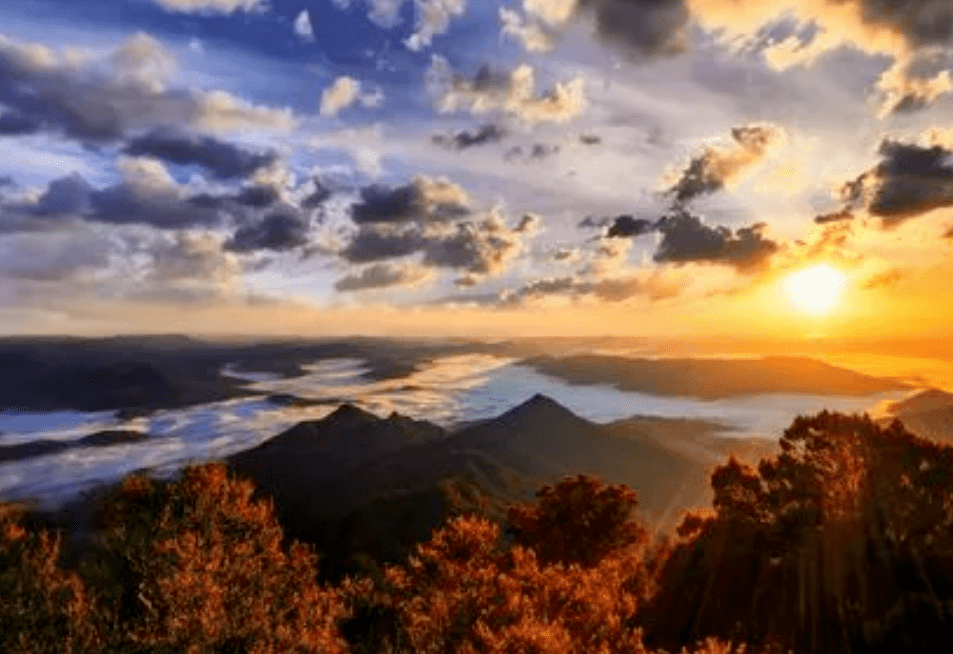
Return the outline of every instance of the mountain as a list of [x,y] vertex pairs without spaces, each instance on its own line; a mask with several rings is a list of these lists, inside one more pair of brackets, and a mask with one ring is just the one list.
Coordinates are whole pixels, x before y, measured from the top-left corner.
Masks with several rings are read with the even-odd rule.
[[349,571],[354,556],[362,552],[380,560],[398,560],[413,544],[424,540],[450,514],[475,510],[500,521],[510,503],[531,500],[540,487],[580,473],[596,474],[609,483],[626,483],[639,491],[642,518],[657,526],[671,526],[677,519],[676,508],[703,505],[709,500],[708,478],[714,459],[689,456],[650,437],[651,429],[636,430],[590,423],[549,398],[538,395],[497,417],[450,433],[436,425],[394,414],[382,419],[352,405],[344,405],[324,419],[299,424],[255,448],[234,455],[226,461],[237,474],[252,478],[264,494],[272,496],[280,519],[291,536],[316,544],[328,575]]
[[887,415],[878,421],[882,424],[886,424],[898,418],[908,430],[920,436],[948,443],[953,443],[953,394],[937,389],[928,389],[903,400],[890,404],[887,409]]
[[42,456],[56,454],[69,449],[83,447],[102,447],[138,441],[149,438],[148,434],[132,430],[123,430],[106,430],[94,433],[73,441],[40,440],[10,445],[0,445],[0,463],[4,463]]
[[707,400],[714,400],[749,395],[784,393],[861,396],[910,388],[908,384],[892,379],[874,377],[804,357],[766,357],[754,359],[716,359],[692,358],[652,359],[604,355],[577,355],[563,357],[541,356],[528,359],[523,363],[542,373],[576,384],[612,384],[623,390],[665,396],[689,396]]

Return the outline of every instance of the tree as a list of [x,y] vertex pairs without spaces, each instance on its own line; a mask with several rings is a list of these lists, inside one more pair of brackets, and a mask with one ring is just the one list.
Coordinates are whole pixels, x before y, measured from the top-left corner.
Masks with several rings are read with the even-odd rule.
[[731,459],[713,473],[714,513],[688,515],[679,530],[680,537],[659,578],[660,591],[638,616],[650,642],[671,647],[708,636],[739,640],[757,646],[773,643],[803,651],[831,652],[918,647],[928,650],[952,635],[947,625],[953,616],[953,449],[911,435],[897,422],[883,429],[867,417],[824,412],[815,416],[796,418],[780,439],[781,454],[761,461],[756,469]]
[[253,484],[229,477],[223,465],[213,464],[186,468],[180,480],[171,483],[155,481],[140,475],[128,477],[117,491],[106,499],[96,519],[102,535],[99,556],[86,573],[99,581],[112,637],[110,647],[122,652],[252,652],[260,654],[295,652],[343,653],[347,649],[335,623],[345,612],[335,592],[316,583],[316,558],[308,548],[296,543],[283,547],[283,534],[270,502],[253,499]]
[[538,505],[520,505],[511,507],[508,513],[508,527],[514,534],[517,543],[533,549],[542,564],[560,563],[592,567],[611,552],[635,546],[645,546],[648,541],[647,531],[631,517],[637,505],[637,493],[625,485],[605,485],[598,478],[580,474],[576,478],[567,477],[554,486],[545,486],[537,493]]
[[22,507],[0,502],[0,651],[11,654],[69,654],[96,651],[101,643],[102,632],[95,620],[95,607],[83,582],[76,574],[62,569],[59,563],[62,539],[43,531],[34,532],[21,524],[24,514]]

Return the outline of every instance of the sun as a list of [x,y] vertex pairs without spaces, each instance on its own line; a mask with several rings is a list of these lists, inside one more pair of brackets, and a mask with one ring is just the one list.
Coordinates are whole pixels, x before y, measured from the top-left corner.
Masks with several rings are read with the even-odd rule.
[[820,264],[791,273],[782,281],[782,289],[792,307],[801,311],[815,315],[821,315],[828,312],[838,300],[847,281],[846,275],[838,269],[826,264]]

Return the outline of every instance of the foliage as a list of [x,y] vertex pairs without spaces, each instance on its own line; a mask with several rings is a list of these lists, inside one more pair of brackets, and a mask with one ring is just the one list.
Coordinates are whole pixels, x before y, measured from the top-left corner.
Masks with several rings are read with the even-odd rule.
[[545,486],[537,493],[538,505],[518,505],[510,508],[508,515],[508,527],[515,533],[516,542],[535,551],[541,563],[546,564],[557,562],[592,567],[612,551],[647,544],[647,531],[630,517],[637,505],[637,494],[625,485],[605,485],[595,477],[580,474],[576,478],[566,478],[554,486]]
[[101,580],[105,609],[113,638],[111,646],[122,652],[252,652],[259,654],[298,652],[343,652],[346,648],[334,623],[344,612],[335,592],[317,585],[314,553],[301,544],[282,545],[283,535],[270,502],[252,499],[253,484],[229,477],[223,464],[187,468],[178,482],[160,483],[139,475],[127,478],[119,490],[106,500],[98,517],[103,536],[100,555],[89,573]]
[[70,654],[88,651],[98,646],[101,634],[94,619],[94,607],[84,584],[75,573],[65,571],[59,565],[61,538],[42,531],[33,533],[22,524],[23,511],[14,505],[0,503],[0,651],[10,654]]
[[658,593],[639,616],[650,641],[670,646],[707,635],[757,645],[773,643],[804,652],[888,651],[911,648],[930,650],[950,635],[943,623],[953,619],[953,449],[908,434],[898,422],[884,429],[866,417],[822,412],[814,417],[798,417],[780,439],[781,455],[761,461],[756,470],[732,459],[713,473],[714,514],[687,516],[679,530],[681,538],[661,573]]

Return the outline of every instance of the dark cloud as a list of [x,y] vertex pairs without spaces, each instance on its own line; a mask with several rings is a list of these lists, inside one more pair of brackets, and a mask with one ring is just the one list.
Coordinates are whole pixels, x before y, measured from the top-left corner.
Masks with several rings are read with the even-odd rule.
[[777,243],[764,237],[765,222],[733,230],[723,226],[708,226],[698,217],[684,210],[674,209],[659,221],[658,230],[663,236],[653,257],[656,262],[685,263],[712,263],[730,265],[745,273],[753,272],[765,265],[770,257],[781,248]]
[[39,215],[80,214],[86,214],[91,210],[94,191],[93,187],[78,173],[75,172],[67,176],[50,182],[45,192],[40,196],[35,208],[35,213]]
[[200,165],[209,170],[216,178],[223,179],[251,176],[254,172],[275,162],[279,157],[275,151],[253,152],[212,137],[190,135],[177,129],[164,128],[155,130],[131,140],[125,147],[123,151],[126,155],[155,157],[167,162],[179,165]]
[[362,270],[358,273],[348,275],[335,282],[335,289],[341,292],[352,292],[387,288],[416,286],[426,281],[432,277],[432,272],[420,266],[412,264],[395,265],[391,264],[375,264]]
[[[88,144],[101,144],[121,139],[128,131],[159,126],[185,126],[203,131],[262,127],[288,129],[294,125],[290,112],[253,107],[222,91],[207,92],[168,86],[176,71],[176,62],[171,53],[152,37],[142,32],[127,38],[108,58],[95,60],[81,57],[71,60],[39,44],[19,42],[6,36],[0,37],[0,103],[16,115],[25,116],[45,130],[59,132]],[[9,117],[12,125],[18,120]]]
[[258,223],[244,226],[238,229],[231,240],[225,244],[225,248],[230,251],[245,253],[261,250],[286,251],[308,244],[308,226],[307,221],[293,211],[271,213]]
[[877,150],[882,159],[878,164],[855,179],[844,184],[841,189],[841,197],[853,206],[863,206],[870,214],[881,218],[884,227],[892,227],[906,220],[943,207],[953,206],[953,150],[943,144],[924,145],[885,139]]
[[75,172],[65,177],[52,181],[34,205],[21,205],[17,208],[27,214],[39,217],[70,215],[94,222],[114,224],[137,224],[148,225],[161,229],[177,229],[200,226],[212,226],[220,221],[220,210],[227,208],[222,199],[209,196],[187,197],[180,188],[144,178],[132,178],[112,186],[96,190],[79,174]]
[[504,157],[508,160],[521,159],[525,161],[529,161],[545,159],[559,153],[561,149],[558,144],[535,143],[529,148],[524,148],[521,146],[516,146],[507,151]]
[[310,210],[319,207],[331,197],[332,193],[317,177],[313,178],[314,190],[309,195],[302,199],[301,204],[302,208]]
[[450,135],[434,135],[431,140],[437,144],[460,150],[503,140],[509,134],[505,129],[495,124],[490,123],[482,126],[473,132],[466,130],[454,133]]
[[934,46],[948,46],[953,40],[953,7],[948,0],[855,0],[860,11],[860,17],[863,22],[869,25],[888,29],[903,37],[908,44],[916,49]]
[[423,248],[425,240],[419,230],[413,227],[395,230],[390,228],[371,227],[360,228],[340,254],[347,260],[353,263],[367,263],[402,257],[418,252]]
[[272,186],[266,185],[251,185],[243,189],[233,200],[242,205],[257,208],[263,208],[271,205],[277,202],[281,196],[279,191]]
[[358,224],[401,223],[416,221],[444,221],[465,216],[470,212],[469,199],[464,191],[448,180],[423,176],[419,176],[410,183],[396,188],[375,184],[361,189],[359,202],[353,205],[351,212],[353,221]]
[[655,223],[646,219],[636,218],[630,215],[621,215],[616,217],[607,231],[606,236],[611,238],[618,237],[636,237],[653,231],[655,227]]
[[601,143],[602,139],[600,136],[592,134],[583,134],[579,136],[580,142],[586,145],[596,145]]
[[721,189],[730,181],[739,176],[746,169],[759,162],[766,154],[769,148],[784,138],[784,132],[781,128],[768,124],[755,124],[731,129],[731,134],[736,144],[728,147],[709,147],[704,149],[702,153],[692,158],[675,183],[669,191],[676,203],[684,204],[700,196],[712,193]]
[[162,229],[179,229],[202,226],[213,226],[220,222],[220,214],[216,208],[198,206],[190,202],[178,190],[168,189],[155,190],[142,187],[132,183],[122,183],[93,193],[90,199],[92,210],[85,215],[87,220],[113,224],[140,224]]
[[819,215],[814,218],[814,222],[817,224],[826,224],[836,222],[849,221],[854,218],[853,212],[848,208],[844,208],[835,212]]
[[590,13],[595,19],[598,35],[605,41],[621,45],[640,57],[658,57],[673,56],[684,52],[688,46],[689,11],[684,0],[580,0],[578,6],[580,13]]
[[42,124],[39,120],[16,111],[6,111],[0,114],[0,136],[16,136],[36,133],[42,129]]

